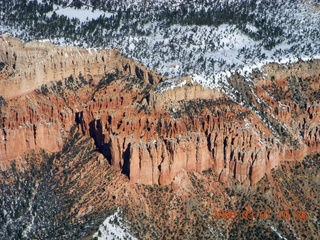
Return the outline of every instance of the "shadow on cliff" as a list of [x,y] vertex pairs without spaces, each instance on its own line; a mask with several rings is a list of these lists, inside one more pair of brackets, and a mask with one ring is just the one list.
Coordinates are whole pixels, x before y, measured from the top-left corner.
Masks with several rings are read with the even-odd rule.
[[90,137],[92,137],[94,139],[95,145],[99,151],[99,152],[103,154],[103,155],[108,161],[110,165],[111,163],[112,155],[109,143],[105,143],[104,140],[105,135],[102,132],[102,128],[101,121],[99,120],[92,120],[89,124],[89,131]]
[[[101,120],[99,119],[97,120],[92,120],[89,124],[89,131],[90,137],[94,138],[95,145],[97,149],[108,161],[111,166],[112,164],[112,156],[110,144],[104,141],[105,137],[105,136],[102,132],[102,127]],[[122,160],[123,164],[124,165],[120,166],[122,170],[122,174],[125,174],[130,180],[130,149],[131,145],[129,143],[126,149],[123,153],[122,156]],[[76,115],[76,119],[78,123],[79,119]]]
[[129,143],[125,151],[124,151],[122,155],[123,163],[122,170],[122,174],[125,174],[130,180],[130,148],[131,144]]

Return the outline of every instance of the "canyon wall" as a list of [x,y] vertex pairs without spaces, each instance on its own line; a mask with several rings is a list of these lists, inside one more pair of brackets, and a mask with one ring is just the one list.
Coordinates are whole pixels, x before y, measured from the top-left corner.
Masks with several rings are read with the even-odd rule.
[[0,92],[3,97],[7,99],[30,92],[44,84],[59,80],[63,80],[71,75],[77,76],[81,74],[87,79],[92,79],[94,82],[99,80],[108,73],[118,71],[130,75],[134,75],[148,82],[156,83],[162,78],[158,75],[147,70],[147,68],[137,64],[132,60],[120,56],[118,50],[83,49],[69,46],[63,47],[54,45],[48,41],[41,41],[24,43],[20,40],[4,35],[0,35],[0,63],[4,63],[5,67],[9,69],[9,73],[6,77],[3,73],[0,85]]
[[[319,61],[308,63],[301,63],[301,68],[308,67],[307,71],[296,74],[279,65],[270,65],[264,69],[266,76],[258,76],[252,84],[247,86],[245,80],[236,75],[229,81],[238,90],[242,105],[221,91],[207,89],[189,80],[175,88],[159,92],[163,85],[162,77],[111,50],[89,50],[67,47],[57,47],[49,43],[35,42],[24,44],[18,40],[3,36],[0,40],[1,51],[0,58],[7,65],[1,70],[0,82],[4,84],[0,91],[1,122],[0,129],[0,166],[3,170],[14,159],[33,150],[43,149],[54,153],[69,143],[69,131],[75,125],[84,138],[92,137],[97,148],[111,165],[129,177],[130,181],[136,183],[169,185],[181,171],[196,172],[211,169],[215,172],[219,181],[224,182],[232,177],[245,184],[254,184],[284,160],[300,160],[306,155],[319,150],[320,132]],[[40,89],[32,90],[41,85]]]

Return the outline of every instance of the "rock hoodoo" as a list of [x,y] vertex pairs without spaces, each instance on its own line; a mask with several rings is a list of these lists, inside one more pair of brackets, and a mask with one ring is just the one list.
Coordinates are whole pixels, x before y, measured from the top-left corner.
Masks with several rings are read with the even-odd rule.
[[[67,142],[69,129],[76,124],[79,132],[85,137],[93,138],[98,149],[111,164],[129,177],[132,182],[148,184],[170,184],[181,170],[200,172],[211,168],[218,176],[219,181],[227,181],[228,177],[233,177],[242,183],[254,184],[267,174],[283,160],[300,160],[307,154],[319,150],[320,134],[320,74],[319,61],[295,63],[289,66],[269,65],[265,67],[264,72],[267,76],[259,76],[252,82],[247,82],[239,76],[233,76],[230,80],[230,85],[238,92],[232,97],[218,90],[206,89],[188,79],[182,79],[176,88],[164,90],[161,76],[134,62],[121,56],[114,50],[88,50],[71,47],[59,47],[47,42],[37,42],[25,43],[7,36],[1,36],[0,41],[0,96],[1,123],[0,128],[0,165],[3,169],[13,159],[31,150],[44,149],[50,152],[58,151]],[[308,67],[307,71],[300,70]]]

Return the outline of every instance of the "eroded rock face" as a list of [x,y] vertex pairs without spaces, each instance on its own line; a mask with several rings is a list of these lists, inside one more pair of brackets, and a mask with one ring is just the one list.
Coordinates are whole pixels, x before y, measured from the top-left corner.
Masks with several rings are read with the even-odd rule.
[[[219,181],[226,182],[230,176],[245,184],[254,184],[267,174],[283,160],[300,160],[306,155],[319,150],[320,134],[319,61],[298,64],[290,66],[296,70],[297,74],[275,65],[264,68],[268,78],[260,76],[250,85],[238,76],[234,76],[229,82],[239,93],[238,98],[232,100],[225,94],[217,90],[206,89],[188,79],[186,85],[163,92],[159,90],[161,77],[132,61],[117,55],[115,51],[99,50],[98,52],[68,47],[57,47],[49,43],[29,43],[24,45],[18,40],[2,36],[0,58],[7,66],[2,72],[0,81],[4,84],[0,92],[4,97],[1,101],[0,161],[2,169],[13,159],[33,149],[44,149],[51,152],[58,151],[66,141],[70,129],[75,123],[83,136],[93,138],[96,146],[113,167],[122,171],[134,183],[168,185],[181,171],[196,172],[211,169],[217,174]],[[41,84],[41,89],[30,92]],[[303,72],[304,65],[308,66],[308,71]],[[29,66],[25,69],[26,61]]]
[[10,75],[1,79],[0,90],[1,95],[6,99],[21,95],[32,91],[43,84],[53,81],[62,80],[72,75],[78,76],[81,73],[87,79],[91,79],[94,81],[98,81],[107,73],[118,71],[124,73],[137,76],[139,78],[151,83],[156,83],[160,80],[158,75],[150,72],[146,68],[139,65],[132,60],[121,57],[117,50],[108,50],[82,49],[74,47],[62,47],[54,45],[50,41],[36,42],[29,42],[24,44],[21,40],[10,37],[3,34],[0,38],[0,62],[5,63],[7,68],[10,69]]

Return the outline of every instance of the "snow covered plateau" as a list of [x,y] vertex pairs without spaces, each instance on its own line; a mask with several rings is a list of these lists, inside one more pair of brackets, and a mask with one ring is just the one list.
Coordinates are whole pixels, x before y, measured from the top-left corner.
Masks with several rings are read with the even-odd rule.
[[[0,14],[3,23],[0,27],[0,34],[5,32],[28,41],[32,40],[49,39],[56,43],[64,45],[74,45],[90,48],[119,48],[124,55],[128,56],[173,80],[183,76],[193,76],[194,80],[207,87],[212,88],[228,87],[227,78],[234,73],[238,73],[249,78],[253,69],[259,69],[267,63],[292,63],[299,60],[320,59],[320,44],[319,35],[320,18],[319,3],[312,1],[293,0],[287,1],[268,1],[264,0],[256,1],[225,0],[215,1],[210,0],[202,1],[132,1],[128,0],[116,1],[95,1],[91,0],[75,1],[48,0],[27,2],[28,14],[33,15],[27,21],[25,17],[19,17],[23,5],[22,1],[15,0],[15,6],[1,7]],[[9,17],[16,13],[16,18]]]

